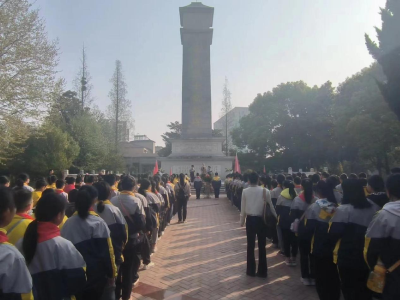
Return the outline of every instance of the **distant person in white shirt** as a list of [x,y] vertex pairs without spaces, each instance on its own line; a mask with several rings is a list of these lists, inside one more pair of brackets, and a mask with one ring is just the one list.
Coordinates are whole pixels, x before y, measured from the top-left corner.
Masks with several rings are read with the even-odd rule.
[[[269,206],[272,213],[276,219],[276,213],[271,200],[270,192],[266,189],[258,185],[259,175],[254,172],[248,175],[250,186],[242,191],[241,214],[240,222],[243,227],[246,221],[247,249],[247,269],[246,274],[252,277],[256,276],[266,278],[267,276],[266,245],[266,239],[267,229],[263,219],[265,202]],[[257,274],[256,271],[255,253],[254,255],[256,235],[258,239],[259,257],[259,264]]]

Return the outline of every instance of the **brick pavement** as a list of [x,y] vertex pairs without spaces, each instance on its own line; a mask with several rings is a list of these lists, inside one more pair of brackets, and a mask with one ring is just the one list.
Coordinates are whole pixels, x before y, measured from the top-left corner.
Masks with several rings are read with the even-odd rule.
[[246,277],[246,240],[245,229],[239,226],[239,213],[236,208],[232,207],[228,199],[222,198],[218,200],[190,200],[188,207],[188,218],[186,224],[177,224],[176,216],[158,244],[158,252],[152,256],[152,261],[156,264],[154,268],[140,272],[140,285],[133,290],[132,299],[197,299],[201,300],[228,299],[237,299],[244,300],[255,299],[286,300],[318,300],[315,287],[304,286],[300,281],[300,266],[293,268],[287,267],[284,263],[284,258],[278,254],[278,250],[274,249],[271,244],[267,244],[268,279]]

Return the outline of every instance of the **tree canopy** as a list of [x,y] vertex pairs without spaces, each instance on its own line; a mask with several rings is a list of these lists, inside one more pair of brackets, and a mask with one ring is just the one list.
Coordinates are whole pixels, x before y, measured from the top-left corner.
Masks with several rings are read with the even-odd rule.
[[[375,80],[384,78],[380,65],[374,64],[349,78],[335,90],[329,82],[319,86],[310,87],[304,82],[289,82],[278,86],[271,91],[257,96],[249,108],[250,114],[240,120],[240,127],[232,132],[234,144],[246,152],[241,155],[241,159],[246,161],[246,155],[259,162],[259,166],[267,165],[270,170],[285,169],[289,168],[308,170],[312,168],[320,169],[326,165],[335,170],[340,165],[344,165],[350,170],[370,169],[388,172],[389,166],[396,154],[396,147],[400,146],[400,124],[383,99]],[[249,168],[255,168],[250,161]]]
[[367,34],[365,35],[366,45],[370,54],[381,66],[386,78],[387,79],[377,80],[382,95],[389,106],[397,116],[397,117],[400,122],[400,37],[400,0],[387,0],[385,7],[380,10],[382,22],[382,28],[375,27],[377,35],[378,43],[372,40]]

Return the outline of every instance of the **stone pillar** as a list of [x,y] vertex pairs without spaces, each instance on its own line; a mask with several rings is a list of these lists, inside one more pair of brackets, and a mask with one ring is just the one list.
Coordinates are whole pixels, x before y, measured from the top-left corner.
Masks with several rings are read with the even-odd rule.
[[210,58],[210,47],[212,43],[213,31],[212,27],[213,21],[214,8],[206,6],[198,2],[194,2],[189,5],[180,8],[181,36],[181,42],[183,46],[183,62],[182,85],[182,139],[199,138],[212,138],[211,102],[211,81]]

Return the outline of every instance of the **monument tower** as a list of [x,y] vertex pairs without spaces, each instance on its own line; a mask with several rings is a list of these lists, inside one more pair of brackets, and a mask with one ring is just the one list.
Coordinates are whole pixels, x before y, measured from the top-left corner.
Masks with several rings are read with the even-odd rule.
[[183,48],[182,96],[182,138],[212,138],[211,102],[211,77],[210,54],[210,47],[212,43],[213,31],[212,27],[213,21],[214,8],[206,6],[199,2],[194,2],[188,6],[180,8],[180,23],[182,28],[180,29],[181,41]]
[[199,2],[193,2],[189,5],[184,7],[180,7],[180,32],[183,49],[182,90],[182,130],[181,139],[172,140],[172,152],[170,156],[165,158],[160,158],[162,165],[162,169],[167,173],[171,168],[174,173],[189,173],[190,165],[195,165],[196,172],[200,172],[200,167],[204,164],[211,167],[214,172],[218,172],[223,177],[226,173],[226,169],[231,169],[233,157],[226,157],[222,151],[222,145],[225,138],[213,138],[212,133],[211,90],[211,79],[210,48],[212,44],[214,8],[205,5]]

